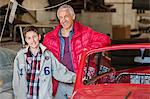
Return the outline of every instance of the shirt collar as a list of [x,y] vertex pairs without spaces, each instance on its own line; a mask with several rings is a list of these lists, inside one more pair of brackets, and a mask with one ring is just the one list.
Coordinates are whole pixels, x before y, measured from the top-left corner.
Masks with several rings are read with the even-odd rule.
[[[39,48],[41,48],[42,53],[46,50],[48,49],[44,46],[44,45],[40,43],[39,46]],[[26,46],[25,51],[24,49],[24,53],[27,53],[29,48],[29,46]]]
[[[74,30],[73,26],[70,28],[69,37],[73,37],[72,36],[74,32]],[[61,27],[58,34],[60,36],[58,37],[63,37],[61,33],[62,27]]]
[[26,51],[27,57],[37,56],[39,53],[41,55],[42,54],[42,50],[40,46],[39,47],[38,52],[35,54],[34,54],[30,51],[30,47],[27,48],[27,53]]

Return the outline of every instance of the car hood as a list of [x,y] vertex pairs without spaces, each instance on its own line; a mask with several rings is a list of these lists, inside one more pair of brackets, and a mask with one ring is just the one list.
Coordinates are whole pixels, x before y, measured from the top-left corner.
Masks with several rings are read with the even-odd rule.
[[83,88],[79,89],[76,91],[74,91],[73,98],[74,99],[149,99],[150,97],[150,86],[147,85],[147,87],[137,86],[129,86],[131,85],[125,86],[115,86],[115,85],[112,87],[104,87],[96,86],[87,88]]

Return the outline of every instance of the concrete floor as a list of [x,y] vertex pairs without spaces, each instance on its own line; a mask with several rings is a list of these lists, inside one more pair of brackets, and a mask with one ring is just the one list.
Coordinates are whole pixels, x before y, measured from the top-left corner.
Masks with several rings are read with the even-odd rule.
[[15,99],[13,97],[12,90],[8,90],[8,91],[0,93],[0,99]]

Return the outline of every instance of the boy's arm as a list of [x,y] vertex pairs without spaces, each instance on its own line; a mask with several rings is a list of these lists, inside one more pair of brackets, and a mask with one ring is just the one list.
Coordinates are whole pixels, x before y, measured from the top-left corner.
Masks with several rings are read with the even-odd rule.
[[[18,89],[19,81],[18,68],[18,58],[16,57],[14,61],[14,65],[13,74],[13,90],[15,97],[16,97],[17,97]],[[18,98],[16,98],[14,98],[16,99]]]
[[55,79],[62,82],[71,83],[75,83],[76,78],[76,74],[70,71],[62,64],[57,60],[53,54],[51,54],[52,69],[52,74]]

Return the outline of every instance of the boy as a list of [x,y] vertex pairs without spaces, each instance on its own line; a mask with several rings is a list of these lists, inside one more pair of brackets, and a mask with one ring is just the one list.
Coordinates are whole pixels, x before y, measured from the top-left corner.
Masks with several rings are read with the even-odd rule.
[[60,63],[58,61],[51,52],[47,50],[45,46],[44,46],[39,42],[41,38],[41,36],[38,32],[36,28],[31,26],[24,29],[23,33],[26,41],[28,45],[26,48],[22,49],[18,52],[16,57],[14,61],[14,65],[13,84],[13,89],[14,91],[15,99],[52,99],[52,76],[56,79],[62,82],[73,83],[75,82],[75,74],[72,72],[68,71],[68,69]]

